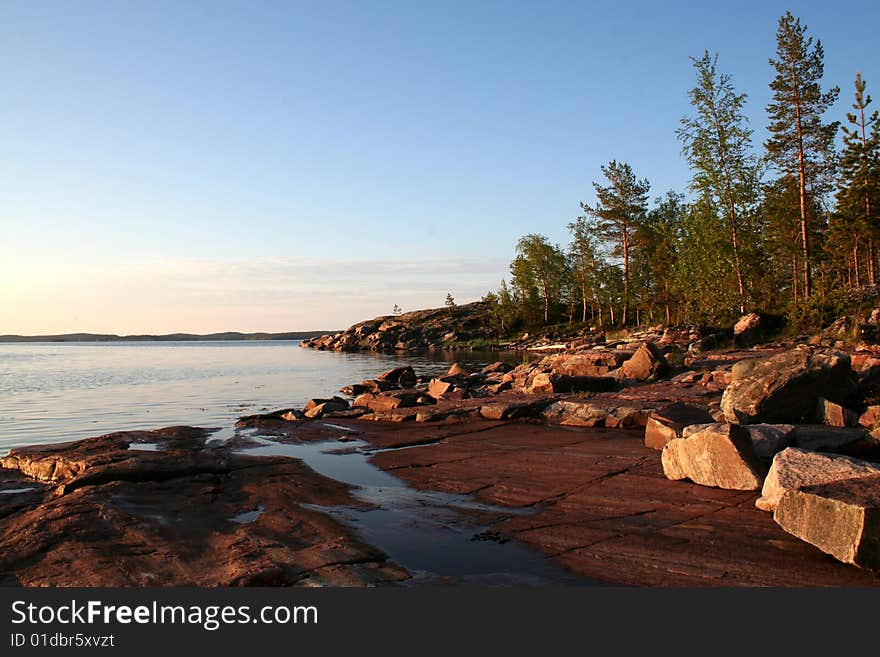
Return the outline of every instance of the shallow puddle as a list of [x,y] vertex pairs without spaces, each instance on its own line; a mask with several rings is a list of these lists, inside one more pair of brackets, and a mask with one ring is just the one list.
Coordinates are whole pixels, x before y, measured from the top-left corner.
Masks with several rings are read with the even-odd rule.
[[292,457],[301,460],[318,473],[356,487],[352,494],[373,507],[365,510],[348,507],[309,505],[304,507],[328,514],[352,529],[366,542],[382,550],[393,561],[409,570],[413,577],[409,584],[474,583],[484,585],[544,586],[553,584],[590,585],[591,581],[572,575],[543,555],[518,542],[504,540],[488,525],[481,525],[460,511],[481,511],[504,517],[535,513],[534,509],[515,509],[484,504],[468,496],[431,491],[418,491],[396,477],[372,465],[368,460],[374,451],[368,443],[344,434],[345,441],[335,440],[311,443],[290,444],[278,443],[264,436],[249,433],[245,435],[258,446],[237,451],[251,455]]

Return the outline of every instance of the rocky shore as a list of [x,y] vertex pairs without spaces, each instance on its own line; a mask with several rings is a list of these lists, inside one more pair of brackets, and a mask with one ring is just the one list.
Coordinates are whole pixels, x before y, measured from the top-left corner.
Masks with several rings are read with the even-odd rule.
[[473,373],[455,364],[445,376],[423,377],[407,366],[343,388],[337,396],[311,399],[305,406],[240,418],[235,439],[213,441],[206,430],[183,427],[115,434],[64,445],[18,449],[0,461],[0,490],[24,491],[0,496],[0,583],[28,585],[360,585],[408,582],[412,574],[318,508],[365,506],[348,485],[318,474],[294,458],[250,455],[247,449],[263,443],[300,444],[339,440],[340,450],[353,435],[369,446],[370,462],[420,490],[463,494],[493,507],[470,511],[485,529],[477,537],[524,542],[586,581],[645,586],[716,585],[731,586],[880,585],[880,349],[864,344],[856,347],[774,344],[709,353],[692,346],[703,338],[686,329],[567,347],[515,367],[498,362]]

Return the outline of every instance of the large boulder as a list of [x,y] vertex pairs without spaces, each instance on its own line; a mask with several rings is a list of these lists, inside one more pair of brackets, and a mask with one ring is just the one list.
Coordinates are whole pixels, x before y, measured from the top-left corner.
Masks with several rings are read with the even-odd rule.
[[813,545],[842,562],[869,569],[880,569],[880,474],[791,489],[784,494],[774,513],[774,520],[787,532]]
[[678,402],[652,412],[647,419],[645,437],[645,447],[660,450],[671,440],[683,437],[683,432],[686,426],[701,424],[712,424],[714,420],[706,407],[695,404]]
[[632,379],[640,381],[654,380],[665,374],[668,370],[668,364],[661,351],[650,342],[643,342],[629,359],[622,364],[619,370],[620,377],[624,379]]
[[842,455],[809,451],[798,448],[788,448],[776,455],[763,485],[761,496],[754,504],[760,509],[772,512],[786,492],[805,486],[828,483],[839,480],[876,474],[880,474],[880,465]]
[[791,446],[813,451],[843,454],[867,460],[876,461],[880,460],[880,440],[874,437],[861,427],[833,427],[822,425],[805,424],[796,426],[792,434]]
[[819,397],[840,403],[844,401],[855,391],[855,382],[848,354],[799,347],[764,359],[758,359],[738,369],[733,368],[733,379],[722,397],[721,407],[727,421],[746,424],[763,422],[770,423],[781,423],[805,421],[815,417]]
[[[769,462],[775,455],[790,445],[794,439],[795,426],[786,424],[755,424],[753,425],[741,425],[749,434],[756,454],[761,458]],[[708,424],[698,424],[685,427],[682,433],[682,437],[686,438],[708,427]]]
[[742,426],[726,424],[713,424],[687,438],[678,438],[667,443],[662,452],[662,464],[665,477],[674,480],[689,479],[697,484],[735,490],[757,490],[762,486],[766,467],[755,452],[749,433]]

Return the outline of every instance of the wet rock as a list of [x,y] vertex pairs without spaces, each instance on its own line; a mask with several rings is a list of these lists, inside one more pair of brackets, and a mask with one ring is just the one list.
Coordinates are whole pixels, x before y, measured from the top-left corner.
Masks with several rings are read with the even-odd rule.
[[787,532],[813,545],[842,562],[869,569],[880,569],[880,474],[791,489],[784,494],[774,513],[774,520]]
[[331,411],[323,414],[322,418],[346,419],[344,418],[352,419],[360,417],[370,411],[365,408],[349,408],[343,410]]
[[823,398],[818,398],[816,416],[819,421],[829,426],[840,427],[850,427],[859,425],[859,414],[846,408],[842,405]]
[[847,354],[801,347],[733,369],[733,380],[724,392],[721,407],[728,421],[746,424],[763,422],[772,423],[800,422],[814,418],[819,397],[836,401],[843,401],[854,392],[855,383]]
[[621,378],[641,381],[654,380],[665,374],[668,370],[668,365],[661,351],[653,343],[645,342],[640,345],[631,358],[622,364],[619,371]]
[[755,503],[756,507],[765,511],[773,511],[784,494],[788,491],[802,487],[875,474],[880,474],[880,465],[841,455],[808,451],[798,448],[787,448],[775,456],[762,488],[761,496]]
[[755,452],[751,439],[747,431],[738,425],[715,424],[686,438],[675,439],[666,444],[662,453],[663,471],[667,478],[675,480],[688,479],[702,485],[735,490],[756,490],[761,488],[765,472],[765,467]]
[[[0,519],[0,586],[53,586],[116,587],[127,586],[364,585],[401,580],[408,575],[324,514],[304,508],[303,504],[363,506],[344,484],[320,476],[299,461],[281,457],[258,457],[222,447],[205,445],[206,430],[187,427],[173,427],[152,432],[121,432],[73,443],[13,450],[3,461],[2,479],[13,469],[53,481],[55,495],[32,496]],[[263,511],[250,522],[238,523],[235,518],[255,509]],[[158,444],[158,451],[129,449],[141,443]]]
[[349,409],[349,403],[345,400],[339,397],[335,397],[330,399],[315,399],[309,400],[303,410],[305,417],[312,419],[322,417],[329,413],[335,412],[344,411]]
[[699,405],[678,402],[664,407],[651,413],[646,423],[645,446],[654,449],[661,450],[671,440],[683,437],[682,433],[686,426],[700,424],[710,424],[714,421],[707,408]]

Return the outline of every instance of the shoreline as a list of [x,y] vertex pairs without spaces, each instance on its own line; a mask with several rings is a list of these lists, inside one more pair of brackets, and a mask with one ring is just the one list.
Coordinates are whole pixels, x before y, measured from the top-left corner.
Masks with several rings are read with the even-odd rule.
[[[339,447],[327,454],[358,454],[416,491],[463,496],[485,507],[454,509],[465,540],[528,546],[579,581],[631,586],[879,586],[880,573],[843,564],[789,533],[755,505],[760,490],[728,490],[667,478],[661,452],[646,445],[646,428],[669,405],[690,404],[723,424],[721,402],[736,363],[778,357],[792,350],[778,345],[693,357],[689,369],[669,365],[677,352],[634,343],[552,355],[514,367],[498,363],[474,374],[453,366],[448,375],[422,381],[406,367],[350,387],[353,405],[339,397],[313,400],[305,407],[240,418],[235,438],[213,445],[206,431],[185,427],[107,435],[73,443],[17,449],[2,461],[2,489],[32,489],[0,497],[0,570],[5,585],[310,585],[353,586],[420,582],[413,572],[364,538],[358,527],[334,519],[340,509],[366,510],[354,486],[326,477],[296,458],[247,454],[265,444],[304,445],[337,440]],[[596,386],[595,392],[576,391],[576,384]],[[367,444],[363,449],[347,446],[353,439]]]

